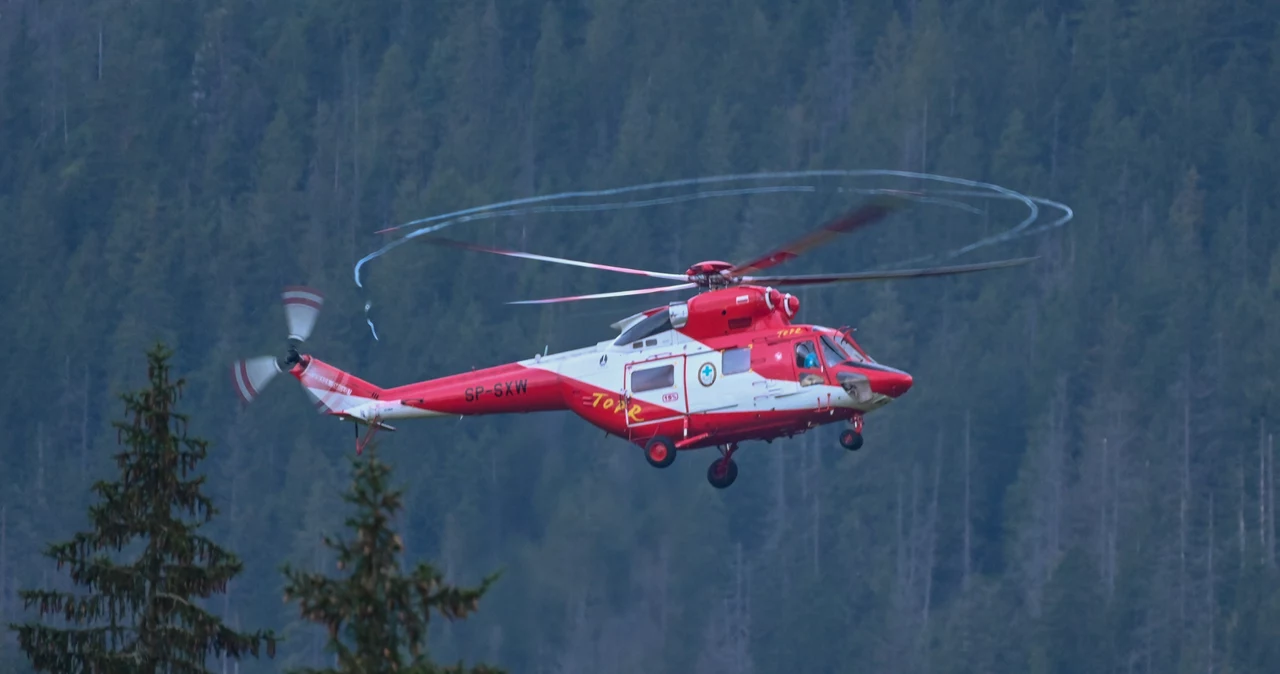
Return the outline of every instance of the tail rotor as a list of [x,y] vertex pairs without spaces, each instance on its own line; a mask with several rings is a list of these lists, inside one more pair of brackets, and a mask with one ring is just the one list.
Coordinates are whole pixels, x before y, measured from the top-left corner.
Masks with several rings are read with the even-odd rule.
[[286,287],[282,295],[288,332],[288,348],[283,361],[274,356],[264,355],[236,361],[232,368],[233,380],[238,394],[244,403],[248,404],[258,397],[265,388],[276,376],[290,368],[301,360],[297,348],[310,336],[324,301],[323,294],[313,289],[299,286]]

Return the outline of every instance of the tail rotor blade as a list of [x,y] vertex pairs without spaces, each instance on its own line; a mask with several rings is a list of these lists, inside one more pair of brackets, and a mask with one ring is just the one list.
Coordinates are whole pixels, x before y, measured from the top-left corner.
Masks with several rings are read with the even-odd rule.
[[[318,394],[311,388],[303,385],[303,390],[312,401],[317,413],[324,414],[327,408],[327,400]],[[334,394],[331,392],[324,395],[331,398]]]
[[314,289],[298,286],[292,286],[286,288],[282,296],[285,308],[290,340],[304,342],[310,335],[324,301],[323,295]]
[[236,390],[243,402],[248,403],[253,401],[276,375],[280,374],[281,370],[276,359],[271,356],[261,356],[235,362],[233,366],[233,378]]

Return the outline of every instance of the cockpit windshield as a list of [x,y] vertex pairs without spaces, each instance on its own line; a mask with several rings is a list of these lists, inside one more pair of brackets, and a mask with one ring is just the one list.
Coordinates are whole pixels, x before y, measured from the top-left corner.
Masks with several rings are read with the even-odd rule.
[[849,356],[836,346],[829,337],[823,335],[820,340],[824,359],[829,367],[834,366],[849,360]]
[[837,332],[834,336],[823,335],[823,340],[838,351],[845,355],[847,361],[851,361],[856,363],[865,362],[874,362],[862,354],[855,346],[846,339],[842,333]]

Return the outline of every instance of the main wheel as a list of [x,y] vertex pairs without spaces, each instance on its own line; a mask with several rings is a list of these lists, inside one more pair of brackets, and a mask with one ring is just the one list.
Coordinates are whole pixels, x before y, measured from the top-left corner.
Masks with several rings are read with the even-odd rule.
[[711,485],[718,489],[723,489],[728,487],[735,481],[738,474],[738,468],[735,462],[730,458],[721,458],[712,462],[707,471],[707,478]]
[[859,449],[863,444],[863,437],[861,433],[856,432],[852,429],[845,429],[840,435],[839,440],[841,445],[848,450],[855,451]]
[[655,436],[646,444],[645,451],[646,460],[653,466],[659,468],[664,468],[672,464],[676,457],[676,449],[673,442],[664,436]]

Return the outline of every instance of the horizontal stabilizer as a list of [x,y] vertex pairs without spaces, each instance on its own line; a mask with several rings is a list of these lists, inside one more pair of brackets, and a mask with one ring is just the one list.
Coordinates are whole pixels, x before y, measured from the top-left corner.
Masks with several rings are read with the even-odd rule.
[[396,432],[396,428],[382,421],[370,421],[360,417],[344,413],[338,413],[333,416],[343,421],[348,421],[368,426],[376,426],[377,428],[391,432]]

